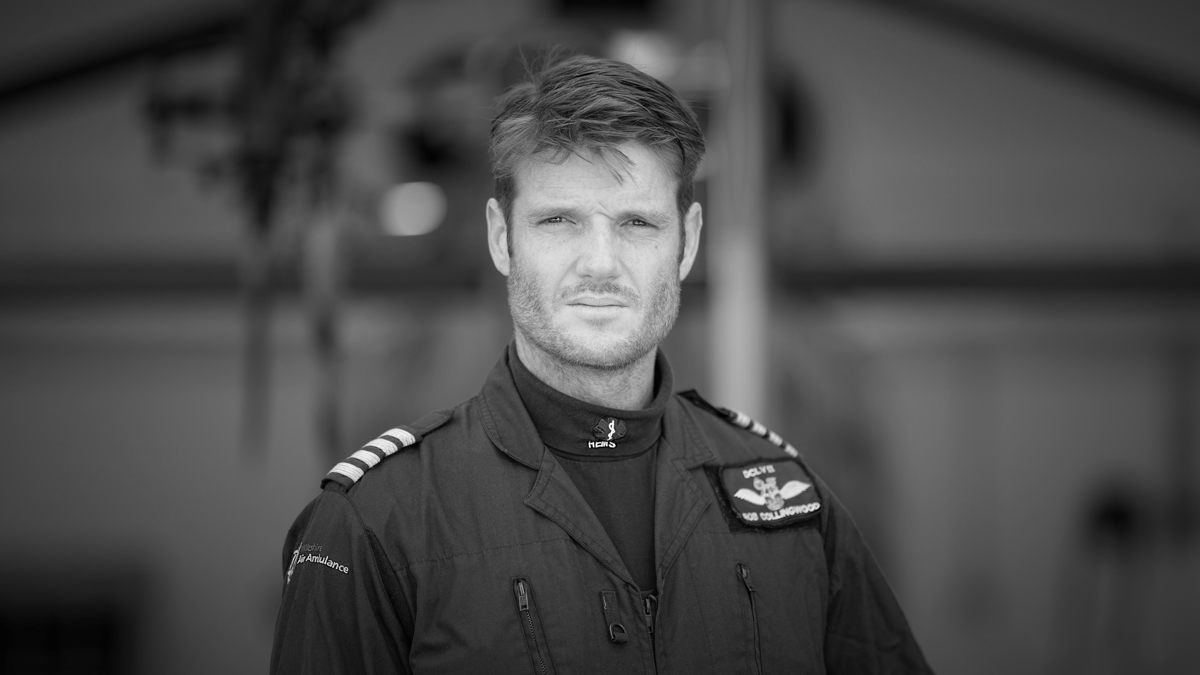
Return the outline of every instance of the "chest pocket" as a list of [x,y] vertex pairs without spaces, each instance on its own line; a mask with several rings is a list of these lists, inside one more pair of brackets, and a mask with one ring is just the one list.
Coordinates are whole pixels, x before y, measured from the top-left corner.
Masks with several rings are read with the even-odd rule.
[[752,643],[753,659],[755,667],[754,674],[759,675],[763,674],[761,635],[759,623],[758,606],[755,589],[751,580],[748,566],[744,563],[738,562],[735,567],[737,575],[746,591],[746,600],[749,610],[749,621],[751,633],[753,638]]
[[[625,594],[623,585],[568,538],[502,548],[475,555],[454,556],[409,570],[416,593],[411,663],[415,673],[465,673],[534,674],[602,672],[640,672],[649,641],[637,633],[632,601]],[[606,606],[601,591],[613,591]]]
[[787,672],[807,672],[823,663],[823,641],[828,603],[828,578],[821,539],[815,527],[800,526],[781,530],[749,532],[730,535],[741,544],[732,565],[724,573],[740,598],[738,615],[742,617],[745,625],[738,628],[747,632],[751,652],[749,669],[758,673]]

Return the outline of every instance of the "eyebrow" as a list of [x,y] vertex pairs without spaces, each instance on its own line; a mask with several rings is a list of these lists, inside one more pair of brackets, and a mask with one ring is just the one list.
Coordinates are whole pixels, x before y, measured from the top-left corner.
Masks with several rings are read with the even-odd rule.
[[574,209],[567,207],[542,206],[536,208],[530,209],[527,215],[527,220],[539,220],[553,216],[562,216],[560,215],[573,216],[576,212]]
[[[617,215],[617,220],[622,221],[635,218],[656,222],[671,223],[676,217],[676,213],[668,212],[653,208],[641,209],[633,208],[619,211]],[[566,216],[576,220],[579,214],[579,209],[571,207],[540,206],[528,210],[527,219],[535,221],[554,216]]]

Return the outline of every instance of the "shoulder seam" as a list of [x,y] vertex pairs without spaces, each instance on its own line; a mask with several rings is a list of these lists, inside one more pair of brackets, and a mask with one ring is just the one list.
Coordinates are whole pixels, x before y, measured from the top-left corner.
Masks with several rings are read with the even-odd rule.
[[713,405],[703,398],[695,389],[679,392],[681,396],[698,407],[718,417],[735,426],[746,430],[768,441],[782,449],[785,453],[794,458],[799,458],[800,454],[797,449],[778,434],[744,413],[733,409]]
[[[386,571],[397,588],[395,590],[401,594],[400,599],[403,599],[402,591],[403,585],[398,569],[407,565],[398,566],[391,558],[383,546],[379,536],[371,526],[367,523],[358,506],[344,491],[340,491],[339,496],[354,517],[367,540],[371,553],[382,572]],[[403,606],[408,607],[407,602]]]

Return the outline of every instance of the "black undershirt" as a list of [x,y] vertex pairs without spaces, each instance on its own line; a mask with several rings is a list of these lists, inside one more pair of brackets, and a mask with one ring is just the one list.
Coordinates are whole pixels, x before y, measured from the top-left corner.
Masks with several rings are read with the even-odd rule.
[[556,457],[590,506],[612,541],[638,587],[644,592],[655,591],[654,526],[654,467],[662,426],[662,418],[672,386],[670,369],[661,353],[656,361],[654,397],[648,408],[634,411],[619,410],[581,401],[557,391],[537,378],[519,361],[514,344],[509,346],[509,363],[517,389],[543,442]]

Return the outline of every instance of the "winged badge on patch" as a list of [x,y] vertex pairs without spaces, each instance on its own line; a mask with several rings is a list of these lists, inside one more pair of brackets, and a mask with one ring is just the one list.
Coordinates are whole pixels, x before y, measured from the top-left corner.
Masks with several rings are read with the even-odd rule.
[[807,519],[819,512],[821,505],[820,497],[813,488],[811,479],[799,463],[791,459],[754,462],[746,465],[721,467],[720,472],[721,486],[725,492],[729,506],[739,521],[746,525],[754,527],[781,527]]
[[800,494],[811,487],[811,484],[796,480],[790,481],[781,488],[776,485],[776,478],[772,477],[764,479],[755,479],[753,483],[756,492],[742,487],[734,496],[759,506],[765,506],[772,511],[776,511],[784,507],[786,500]]

